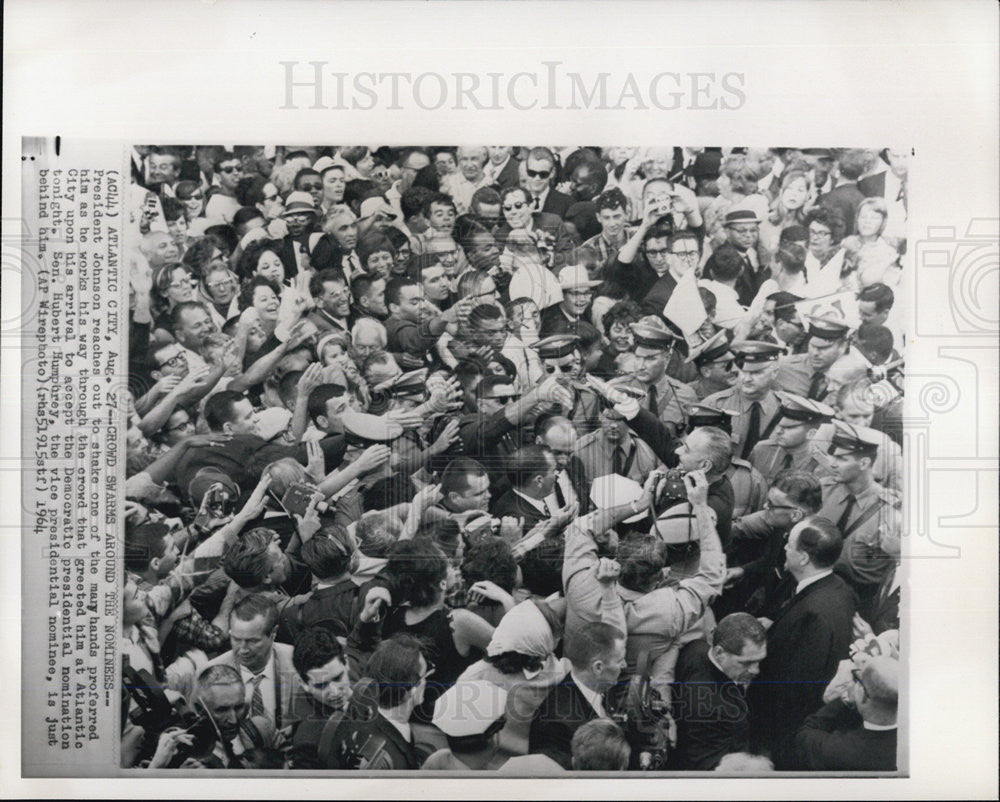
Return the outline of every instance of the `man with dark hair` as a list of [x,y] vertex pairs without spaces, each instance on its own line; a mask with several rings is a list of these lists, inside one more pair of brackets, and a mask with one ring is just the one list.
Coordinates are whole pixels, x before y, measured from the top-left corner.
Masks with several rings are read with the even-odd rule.
[[509,516],[524,519],[525,531],[531,529],[538,522],[552,517],[556,510],[550,508],[546,499],[553,491],[556,475],[556,464],[553,455],[538,445],[529,445],[519,449],[507,459],[507,477],[511,488],[493,504],[491,511],[497,517]]
[[780,404],[770,437],[759,441],[753,448],[750,455],[750,461],[771,485],[779,472],[791,470],[815,472],[819,464],[812,452],[812,441],[820,425],[831,422],[836,410],[825,404],[782,391],[776,391]]
[[778,770],[792,767],[791,740],[806,717],[821,707],[824,688],[836,672],[839,661],[848,657],[852,636],[852,620],[857,608],[857,598],[851,587],[832,571],[843,549],[843,540],[836,526],[824,517],[809,517],[792,527],[785,549],[785,568],[797,582],[794,595],[777,613],[773,622],[768,624],[767,655],[761,665],[760,673],[750,692],[751,723],[757,745],[770,751]]
[[627,211],[628,201],[619,188],[615,187],[600,194],[593,201],[595,218],[600,227],[600,232],[584,241],[580,247],[581,252],[589,254],[590,258],[584,260],[588,265],[592,278],[603,278],[615,263],[618,252],[631,235],[631,229],[627,226],[628,218]]
[[161,194],[164,199],[174,197],[174,185],[180,180],[181,168],[181,157],[175,152],[166,148],[155,148],[149,155],[147,160],[148,168],[148,188]]
[[428,353],[448,327],[455,328],[460,314],[468,310],[469,302],[457,302],[442,314],[435,316],[424,297],[424,292],[419,282],[409,277],[395,277],[387,283],[385,296],[389,315],[385,322],[388,338],[388,348],[391,352],[408,354],[423,363],[429,359]]
[[289,758],[292,769],[320,769],[324,766],[317,753],[321,737],[332,717],[343,713],[351,697],[347,658],[343,647],[332,630],[322,625],[304,629],[296,639],[292,659],[303,695],[296,698],[296,707],[302,710],[301,722],[295,729]]
[[213,432],[224,434],[257,434],[257,414],[249,400],[243,393],[227,390],[223,390],[213,395],[206,401],[204,411],[204,419],[209,429]]
[[564,652],[572,665],[567,679],[553,687],[539,707],[530,727],[529,752],[545,754],[566,769],[572,768],[572,740],[577,728],[594,719],[609,717],[605,706],[605,695],[617,682],[620,674],[625,665],[625,633],[609,624],[596,622],[579,629],[567,631]]
[[760,665],[766,654],[767,632],[757,619],[747,613],[736,612],[719,620],[711,639],[711,645],[703,638],[684,645],[677,662],[674,691],[675,697],[674,719],[678,727],[678,741],[672,764],[675,768],[690,770],[713,770],[725,754],[747,751],[749,742],[749,714],[746,698],[747,688],[760,672]]
[[382,277],[368,273],[362,273],[355,276],[351,283],[351,295],[353,299],[350,309],[349,323],[352,328],[359,318],[368,317],[384,322],[388,316],[388,311],[385,298],[386,282]]
[[330,738],[324,740],[328,745],[321,744],[318,757],[327,769],[361,769],[366,770],[419,769],[421,761],[414,744],[410,721],[413,710],[422,703],[428,677],[435,669],[424,657],[420,641],[410,635],[398,633],[378,644],[368,660],[364,675],[367,681],[366,695],[371,697],[370,707],[352,708],[336,726]]
[[854,234],[854,224],[859,204],[865,199],[865,195],[859,188],[858,181],[866,171],[868,155],[864,149],[844,149],[837,158],[833,176],[835,187],[819,197],[819,205],[839,213],[845,224],[845,236]]
[[782,347],[785,355],[802,353],[807,349],[808,339],[805,330],[805,326],[800,317],[795,304],[803,299],[799,296],[789,292],[780,291],[768,295],[765,302],[764,314],[773,332],[773,339]]
[[883,283],[875,283],[866,286],[860,291],[858,298],[859,314],[863,324],[886,326],[889,317],[894,305],[895,298],[893,290]]
[[218,155],[214,162],[213,168],[215,175],[219,181],[218,187],[214,188],[206,206],[205,213],[205,218],[222,218],[228,223],[232,222],[233,216],[241,206],[235,197],[236,186],[243,177],[243,163],[233,152],[225,151]]
[[848,335],[850,328],[842,318],[836,318],[832,312],[828,317],[808,317],[808,349],[806,353],[784,356],[779,361],[779,369],[776,381],[778,388],[819,401],[826,401],[829,394],[828,374],[832,365],[848,352]]
[[314,311],[306,318],[315,325],[321,336],[333,332],[350,332],[351,292],[343,272],[335,268],[329,268],[315,274],[309,282],[309,291],[316,304]]
[[[690,229],[674,232],[668,239],[665,246],[666,252],[663,257],[657,256],[657,245],[645,244],[644,252],[652,268],[658,272],[658,277],[648,291],[641,304],[642,313],[646,315],[663,315],[665,307],[678,283],[683,277],[697,268],[700,256],[700,245],[697,237]],[[665,272],[660,272],[660,267],[665,267]]]

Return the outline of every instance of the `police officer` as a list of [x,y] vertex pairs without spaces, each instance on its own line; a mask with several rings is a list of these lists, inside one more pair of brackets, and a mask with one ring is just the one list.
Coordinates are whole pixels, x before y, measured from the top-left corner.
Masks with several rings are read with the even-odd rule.
[[647,386],[647,396],[643,406],[658,417],[667,427],[673,436],[685,429],[688,407],[699,400],[693,389],[668,373],[668,366],[676,347],[687,348],[681,335],[671,330],[662,319],[648,317],[630,325],[635,339],[636,377]]
[[705,342],[691,350],[685,363],[693,363],[700,377],[688,384],[699,400],[732,387],[738,379],[735,369],[735,356],[731,350],[727,330],[721,329]]
[[791,469],[813,473],[820,467],[812,452],[812,440],[820,426],[831,421],[835,413],[833,408],[820,402],[811,400],[798,395],[778,390],[776,394],[781,404],[777,421],[770,437],[758,443],[751,452],[750,461],[770,485],[779,472]]
[[829,391],[828,373],[831,366],[841,357],[847,353],[849,325],[832,310],[823,316],[806,316],[808,341],[807,353],[787,355],[780,359],[777,381],[777,388],[814,400],[826,401]]
[[844,539],[843,552],[834,569],[855,588],[859,596],[861,615],[865,616],[884,576],[893,568],[894,560],[900,555],[900,498],[895,492],[877,484],[871,472],[883,436],[878,431],[834,420],[834,432],[830,448],[832,475],[822,479],[823,503],[820,514],[836,524]]
[[780,346],[769,342],[745,340],[733,342],[731,348],[735,356],[735,363],[739,370],[737,382],[732,388],[708,396],[704,401],[708,405],[735,411],[736,415],[733,421],[733,437],[736,444],[735,455],[745,460],[749,458],[754,446],[761,440],[769,437],[777,418],[780,403],[773,389],[778,372],[778,359],[781,352]]
[[554,376],[559,384],[568,391],[571,397],[571,403],[563,405],[562,414],[573,422],[581,435],[594,431],[600,427],[601,401],[594,391],[581,385],[585,375],[585,370],[580,338],[573,334],[562,333],[550,336],[540,340],[531,346],[536,350],[542,363],[543,370],[546,376]]

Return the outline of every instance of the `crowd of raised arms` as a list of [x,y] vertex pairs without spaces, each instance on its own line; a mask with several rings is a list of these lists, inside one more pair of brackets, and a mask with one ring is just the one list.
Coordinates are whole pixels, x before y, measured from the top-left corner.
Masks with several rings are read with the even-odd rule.
[[123,767],[471,771],[534,777],[584,771],[895,771],[898,698],[904,316],[896,303],[905,256],[908,152],[888,149],[621,147],[198,146],[134,146],[127,208],[130,317],[121,739]]

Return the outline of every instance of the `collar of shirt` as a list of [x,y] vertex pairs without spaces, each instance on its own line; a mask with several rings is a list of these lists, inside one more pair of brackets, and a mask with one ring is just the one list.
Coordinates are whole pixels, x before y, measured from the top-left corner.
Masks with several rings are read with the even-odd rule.
[[491,163],[490,165],[494,181],[498,180],[499,176],[507,166],[510,161],[511,157],[509,154],[502,163],[495,165]]
[[334,317],[325,310],[317,306],[316,310],[319,315],[330,322],[343,331],[349,331],[345,320]]
[[888,731],[897,729],[898,725],[897,724],[885,725],[878,725],[867,721],[863,721],[863,728],[870,731]]
[[378,707],[378,711],[385,719],[390,724],[399,732],[407,743],[412,743],[411,725],[407,722],[399,722],[389,717],[384,709]]
[[570,673],[573,680],[581,693],[598,715],[600,717],[606,717],[602,699],[598,693],[585,686],[578,678],[574,671],[571,669]]
[[525,500],[543,514],[547,515],[548,514],[545,509],[545,502],[542,500],[537,500],[526,495],[517,489],[512,487],[513,492],[520,497]]
[[801,581],[797,584],[795,593],[797,595],[810,585],[832,574],[834,569],[830,568]]
[[[273,682],[275,674],[274,663],[274,651],[272,650],[263,671],[259,673],[263,676],[262,685],[267,681]],[[244,682],[248,687],[252,695],[251,685],[253,680],[258,674],[256,674],[244,666],[240,664],[239,669]]]
[[551,188],[547,186],[537,197],[538,201],[538,211],[541,212],[545,204],[547,198]]

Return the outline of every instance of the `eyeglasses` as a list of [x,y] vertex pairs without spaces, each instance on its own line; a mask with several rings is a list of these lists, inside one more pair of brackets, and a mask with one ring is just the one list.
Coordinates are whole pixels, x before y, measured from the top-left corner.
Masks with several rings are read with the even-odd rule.
[[512,203],[511,205],[503,205],[502,209],[507,212],[524,209],[527,204],[526,202],[517,201]]
[[160,367],[178,367],[182,365],[186,365],[187,363],[186,355],[182,352],[180,352],[160,363]]
[[692,259],[697,259],[699,256],[699,250],[685,250],[683,251],[673,251],[672,255],[679,258]]
[[192,276],[193,277],[186,277],[180,280],[176,280],[171,282],[167,287],[174,289],[180,289],[189,286],[196,286],[198,280]]
[[209,283],[206,285],[209,289],[214,290],[219,290],[227,288],[233,285],[234,281],[230,278],[215,282]]
[[810,228],[808,231],[809,238],[816,239],[824,239],[832,236],[831,232],[827,230],[816,229]]
[[188,419],[172,427],[168,427],[167,431],[171,432],[188,429],[194,429],[194,422]]
[[241,165],[230,165],[228,166],[220,166],[220,172],[227,173],[227,174],[235,172],[243,172],[243,169]]
[[551,174],[552,170],[538,170],[526,169],[526,172],[529,177],[536,178],[548,178]]

